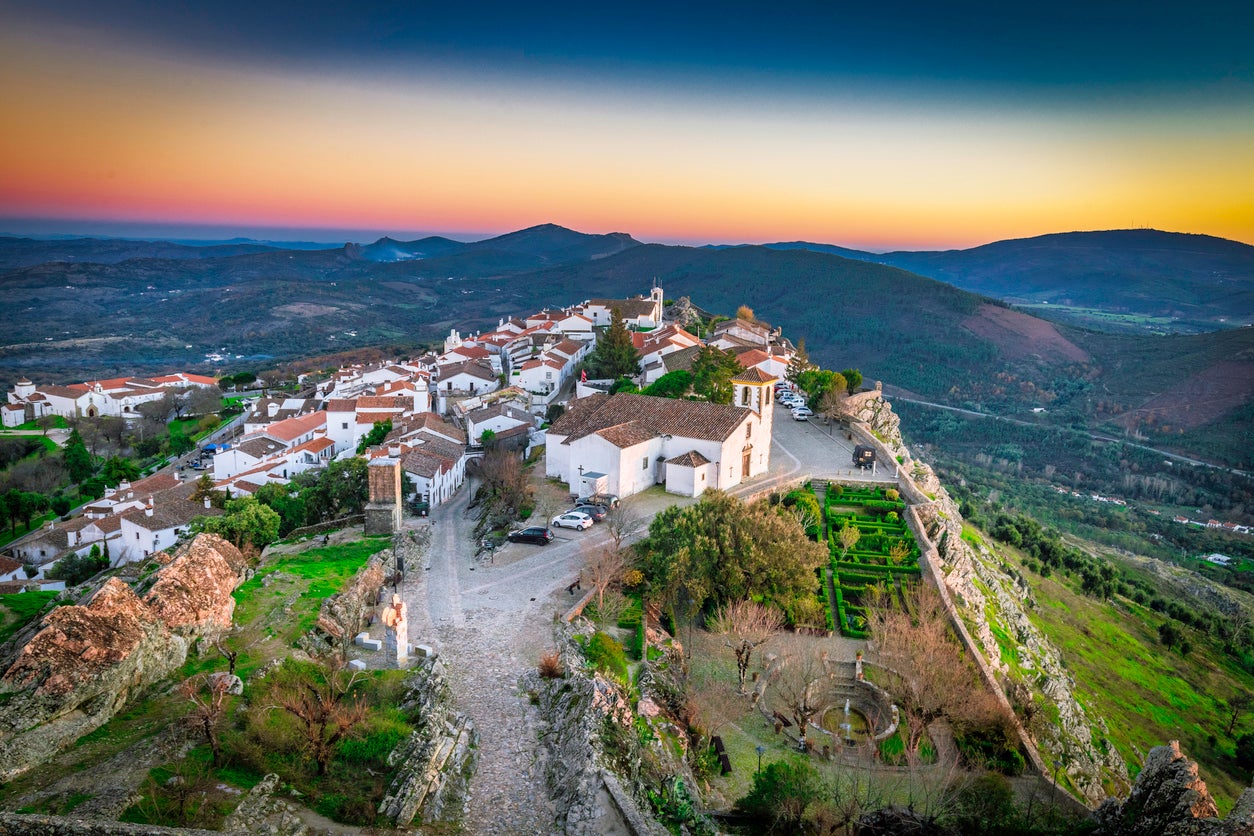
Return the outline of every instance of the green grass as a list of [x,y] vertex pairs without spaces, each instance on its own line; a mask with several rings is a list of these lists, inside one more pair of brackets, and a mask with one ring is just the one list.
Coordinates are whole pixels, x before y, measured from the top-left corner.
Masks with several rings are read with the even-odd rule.
[[[1187,658],[1160,645],[1156,631],[1163,618],[1129,602],[1102,602],[1083,596],[1054,576],[1046,580],[1024,569],[1038,605],[1028,615],[1062,653],[1063,662],[1076,679],[1076,696],[1089,712],[1106,719],[1111,741],[1135,773],[1148,749],[1178,738],[1186,754],[1200,763],[1202,775],[1222,811],[1228,811],[1246,784],[1246,777],[1231,759],[1233,741],[1225,736],[1222,703],[1236,694],[1254,692],[1254,677],[1242,671],[1206,637],[1184,627],[1195,649]],[[1254,730],[1254,718],[1246,717],[1237,726],[1233,737]],[[1003,553],[1022,566],[1022,556],[1003,548]],[[1207,739],[1213,735],[1218,739],[1214,746]]]
[[0,643],[4,642],[40,614],[49,601],[57,597],[58,592],[36,591],[17,594],[0,595]]

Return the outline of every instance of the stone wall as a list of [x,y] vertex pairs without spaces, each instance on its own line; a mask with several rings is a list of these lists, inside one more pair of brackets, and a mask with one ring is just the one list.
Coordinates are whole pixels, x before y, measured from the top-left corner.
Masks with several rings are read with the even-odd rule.
[[0,812],[0,836],[222,836],[222,832],[197,829],[177,828],[83,819],[71,817],[36,815],[28,815]]

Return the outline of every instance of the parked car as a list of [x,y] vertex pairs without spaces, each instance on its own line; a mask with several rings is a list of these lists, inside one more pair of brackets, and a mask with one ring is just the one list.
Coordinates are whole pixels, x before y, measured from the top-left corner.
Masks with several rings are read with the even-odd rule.
[[604,506],[587,504],[583,504],[570,509],[571,511],[578,512],[588,515],[595,522],[600,522],[604,520],[608,513],[608,509]]
[[594,494],[589,496],[580,497],[575,500],[575,505],[598,505],[607,508],[614,508],[618,506],[620,501],[618,496],[613,494]]
[[793,408],[806,405],[804,399],[794,396],[781,396],[779,399],[779,403],[788,408]]
[[581,531],[591,527],[594,521],[589,515],[576,511],[572,511],[555,516],[551,521],[551,526],[555,528],[573,528]]
[[815,413],[807,407],[802,406],[791,410],[791,413],[794,420],[801,421],[805,421]]
[[507,535],[507,539],[512,542],[521,542],[530,543],[538,545],[546,545],[553,540],[555,535],[549,528],[541,526],[535,526],[509,532]]

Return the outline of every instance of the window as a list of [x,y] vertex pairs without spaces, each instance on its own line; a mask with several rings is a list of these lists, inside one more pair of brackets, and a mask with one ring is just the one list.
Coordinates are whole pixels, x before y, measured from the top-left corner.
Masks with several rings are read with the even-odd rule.
[[742,388],[742,405],[748,406],[750,402],[750,387],[746,386]]
[[347,430],[348,428],[348,423],[346,422],[342,422],[342,430]]
[[751,438],[752,434],[752,422],[749,422],[746,426],[746,439]]
[[642,470],[648,470],[648,460],[649,462],[648,456],[642,457]]

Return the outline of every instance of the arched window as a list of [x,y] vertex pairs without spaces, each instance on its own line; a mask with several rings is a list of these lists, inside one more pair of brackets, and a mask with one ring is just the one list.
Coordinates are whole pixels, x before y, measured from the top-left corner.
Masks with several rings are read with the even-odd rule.
[[742,405],[748,406],[750,402],[750,387],[744,386],[742,389]]

